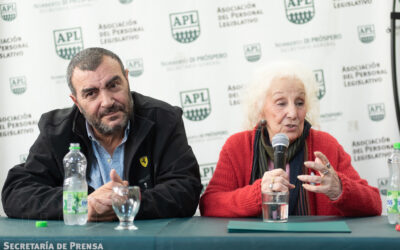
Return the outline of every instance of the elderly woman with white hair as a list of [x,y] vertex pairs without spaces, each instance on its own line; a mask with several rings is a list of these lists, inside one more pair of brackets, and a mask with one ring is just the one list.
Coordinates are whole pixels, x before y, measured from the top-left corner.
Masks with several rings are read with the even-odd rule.
[[[382,210],[380,197],[378,189],[368,185],[367,181],[361,178],[351,164],[351,158],[333,136],[327,133],[311,128],[312,124],[316,126],[319,113],[319,106],[317,98],[317,86],[312,72],[299,63],[286,62],[272,64],[258,72],[254,81],[249,85],[247,100],[245,104],[247,108],[247,130],[233,135],[227,140],[221,151],[215,172],[200,201],[200,211],[203,216],[230,217],[245,217],[260,216],[262,211],[262,192],[282,192],[289,191],[289,215],[320,215],[361,216],[380,215]],[[271,140],[278,133],[286,134],[290,142],[287,152],[286,172],[283,168],[274,169],[274,156]]]

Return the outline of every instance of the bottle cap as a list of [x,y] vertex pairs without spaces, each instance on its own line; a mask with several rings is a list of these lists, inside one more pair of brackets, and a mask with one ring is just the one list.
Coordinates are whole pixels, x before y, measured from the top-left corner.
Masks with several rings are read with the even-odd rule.
[[400,142],[396,142],[398,143],[394,143],[393,146],[394,149],[400,149]]
[[80,150],[80,144],[78,143],[70,143],[69,151],[70,150],[76,149]]
[[47,227],[48,225],[47,221],[36,221],[36,228],[38,228]]

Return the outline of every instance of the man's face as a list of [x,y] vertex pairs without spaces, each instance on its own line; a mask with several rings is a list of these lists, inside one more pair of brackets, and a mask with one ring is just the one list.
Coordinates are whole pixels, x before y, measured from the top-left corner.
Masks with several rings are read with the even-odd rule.
[[119,63],[115,60],[105,55],[102,62],[95,71],[83,71],[78,68],[74,69],[71,79],[74,88],[76,92],[76,96],[71,94],[70,96],[88,122],[97,133],[108,136],[120,133],[126,126],[133,109],[133,103],[129,88],[128,77],[128,72],[122,72]]

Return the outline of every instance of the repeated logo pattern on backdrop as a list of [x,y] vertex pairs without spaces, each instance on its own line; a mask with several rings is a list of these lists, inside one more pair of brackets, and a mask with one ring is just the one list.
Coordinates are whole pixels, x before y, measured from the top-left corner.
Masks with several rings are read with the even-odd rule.
[[371,25],[366,25],[358,26],[358,34],[359,38],[362,43],[371,43],[375,38],[375,28],[373,24],[369,24]]
[[374,104],[368,104],[368,110],[369,116],[372,121],[380,121],[384,119],[385,117],[385,104],[383,103],[378,103]]
[[295,24],[304,24],[310,21],[315,16],[314,0],[285,0],[285,6],[286,16],[289,21]]
[[76,54],[84,48],[84,47],[81,28],[79,27],[75,27],[77,28],[70,28],[57,30],[53,30],[55,47],[57,55],[64,59],[69,60]]
[[211,107],[209,91],[208,89],[199,89],[195,90],[192,90],[180,92],[180,98],[183,111],[184,117],[192,121],[199,121],[203,120],[207,118],[211,112]]
[[26,89],[27,89],[27,85],[26,78],[25,76],[20,76],[16,77],[11,77],[9,80],[10,84],[10,88],[13,94],[20,95],[24,93],[25,93]]
[[315,76],[315,79],[318,84],[319,88],[317,95],[317,96],[319,100],[323,98],[326,92],[326,88],[325,83],[324,74],[322,69],[318,69],[313,71]]
[[254,62],[258,61],[261,57],[262,53],[261,51],[261,47],[260,43],[254,43],[256,44],[252,44],[244,45],[244,50],[245,58],[250,62]]
[[207,163],[205,164],[201,164],[199,165],[200,171],[201,183],[203,184],[203,188],[202,193],[204,192],[211,178],[214,173],[216,167],[216,163]]
[[177,41],[181,43],[190,43],[196,40],[200,35],[200,27],[199,16],[197,11],[187,11],[189,12],[175,13],[170,14],[170,18],[171,30],[173,38]]
[[126,67],[129,71],[129,75],[133,77],[138,77],[143,74],[144,69],[143,64],[143,59],[141,58],[134,58],[136,59],[131,59],[126,61]]
[[1,18],[5,21],[13,21],[17,16],[17,10],[16,3],[6,3],[4,4],[0,4],[0,10]]

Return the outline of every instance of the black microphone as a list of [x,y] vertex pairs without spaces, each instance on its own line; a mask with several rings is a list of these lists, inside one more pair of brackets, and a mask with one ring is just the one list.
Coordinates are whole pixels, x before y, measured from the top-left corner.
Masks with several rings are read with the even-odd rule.
[[276,169],[280,168],[284,170],[285,172],[286,168],[286,151],[289,144],[289,139],[286,134],[282,133],[278,133],[272,138],[272,142],[271,142],[274,152],[274,168]]

